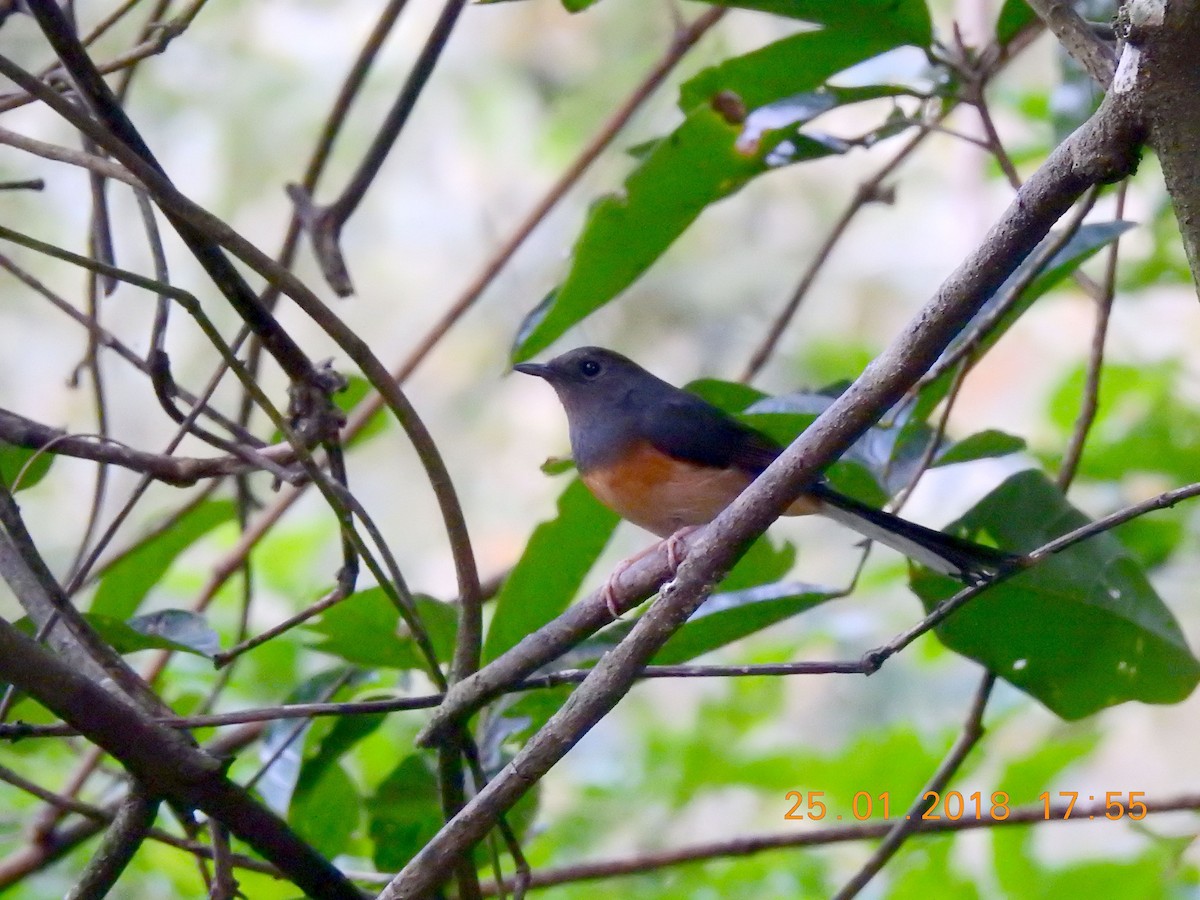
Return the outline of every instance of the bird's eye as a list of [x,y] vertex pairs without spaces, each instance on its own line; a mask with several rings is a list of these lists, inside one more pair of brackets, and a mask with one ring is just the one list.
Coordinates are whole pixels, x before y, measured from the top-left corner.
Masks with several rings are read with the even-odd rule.
[[587,378],[593,378],[601,372],[601,365],[593,359],[586,359],[580,362],[579,367],[580,372]]

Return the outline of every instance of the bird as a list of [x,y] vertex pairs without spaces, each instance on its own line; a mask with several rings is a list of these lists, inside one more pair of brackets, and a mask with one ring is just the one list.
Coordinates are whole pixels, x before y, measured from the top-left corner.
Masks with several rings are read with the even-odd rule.
[[[623,355],[609,349],[587,346],[568,351],[544,363],[519,363],[514,371],[544,379],[555,391],[566,413],[573,460],[582,480],[598,500],[624,518],[665,540],[670,565],[677,566],[683,535],[711,521],[781,454],[782,448],[776,441],[695,395],[662,380]],[[913,523],[841,493],[821,477],[784,511],[785,515],[821,514],[938,572],[973,586],[995,576],[1016,560],[1015,555]],[[634,560],[628,560],[606,584],[605,600],[615,617],[613,581]]]

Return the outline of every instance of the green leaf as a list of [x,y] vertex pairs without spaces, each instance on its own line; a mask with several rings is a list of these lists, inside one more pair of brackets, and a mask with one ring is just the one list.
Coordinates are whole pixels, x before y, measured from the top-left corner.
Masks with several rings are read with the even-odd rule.
[[997,18],[996,29],[996,40],[1002,46],[1006,45],[1026,28],[1037,21],[1037,16],[1025,0],[1006,0]]
[[[858,34],[849,31],[824,30],[801,32],[704,70],[682,85],[678,107],[688,114],[722,92],[733,93],[749,111],[774,102],[815,90],[832,76],[859,63],[904,44],[904,38],[895,32]],[[852,5],[825,3],[828,7]]]
[[[776,549],[765,535],[755,542],[718,587],[718,592],[708,599],[660,650],[653,660],[654,664],[677,664],[713,651],[790,618],[845,592],[798,582],[780,582],[795,563],[795,548],[786,542]],[[577,666],[585,658],[595,658],[625,637],[636,624],[636,620],[622,620],[580,646],[568,664]]]
[[932,42],[932,27],[929,13],[924,0],[844,0],[838,3],[827,0],[717,0],[714,5],[755,10],[824,25],[831,29],[838,29],[863,39],[893,35],[903,42],[923,47]]
[[[332,396],[333,401],[336,407],[346,413],[350,412],[373,391],[371,383],[361,376],[353,374],[346,376],[346,388]],[[375,415],[346,446],[351,447],[379,433],[386,428],[388,420],[386,415]]]
[[619,520],[617,515],[600,504],[580,480],[574,478],[557,500],[558,513],[555,518],[539,525],[530,538],[520,559],[504,583],[495,603],[495,613],[489,626],[483,653],[485,662],[494,659],[528,635],[560,614],[576,595],[584,579],[607,544]]
[[842,594],[836,590],[799,583],[781,583],[764,585],[712,596],[660,650],[653,659],[653,664],[675,664],[684,662],[727,645],[808,610]]
[[366,807],[369,823],[369,833],[374,845],[373,861],[380,871],[398,871],[439,831],[442,821],[437,784],[431,770],[419,755],[411,755],[404,758],[380,785],[375,794],[367,800]]
[[777,547],[764,535],[755,541],[718,586],[717,590],[722,593],[730,593],[777,582],[787,574],[795,564],[796,554],[795,548],[791,543],[784,541]]
[[986,458],[999,457],[1022,451],[1026,445],[1022,438],[996,430],[986,430],[972,435],[953,444],[936,457],[932,466],[939,467]]
[[685,385],[684,389],[700,397],[710,404],[730,414],[740,413],[753,404],[761,400],[767,399],[769,395],[745,384],[712,378],[695,380]]
[[695,110],[674,133],[662,140],[627,179],[624,194],[604,197],[594,204],[575,250],[571,270],[548,304],[542,303],[520,328],[522,336],[514,350],[514,361],[528,359],[625,289],[658,258],[707,205],[736,191],[750,178],[767,167],[758,154],[743,154],[734,146],[742,126],[731,123],[710,107]]
[[[937,628],[937,635],[948,648],[976,660],[1037,699],[1063,718],[1075,720],[1121,702],[1176,703],[1187,697],[1200,679],[1200,668],[1172,614],[1151,587],[1141,569],[1116,538],[1106,532],[1053,557],[974,598]],[[1026,471],[1010,477],[949,529],[970,536],[983,536],[1005,548],[1025,553],[1088,522],[1040,472]],[[911,583],[928,610],[957,591],[961,585],[924,569],[917,569]]]
[[[530,358],[633,283],[674,241],[707,206],[736,192],[747,182],[770,168],[844,152],[850,147],[844,141],[801,134],[797,125],[841,102],[891,94],[901,90],[888,86],[830,90],[816,103],[797,103],[796,96],[816,91],[829,76],[904,43],[904,38],[894,28],[862,33],[861,26],[851,34],[832,30],[799,33],[703,72],[682,87],[680,105],[686,115],[684,122],[649,151],[626,181],[623,194],[604,197],[593,206],[574,252],[572,266],[563,283],[532,311],[519,328],[513,351],[515,362]],[[754,127],[742,113],[731,112],[720,98],[738,109],[760,107],[786,99],[795,106],[785,128],[773,120],[769,131]],[[885,122],[884,134],[895,129]]]
[[303,838],[325,856],[331,859],[347,850],[360,818],[358,789],[343,767],[337,764],[324,767],[319,777],[307,781],[302,778],[296,789],[289,809],[288,820]]
[[15,493],[32,487],[42,480],[47,473],[55,457],[52,452],[35,450],[16,446],[0,440],[0,482]]
[[90,607],[93,613],[121,620],[127,619],[135,613],[152,588],[156,586],[179,555],[219,525],[234,519],[236,506],[230,500],[208,500],[199,504],[183,516],[169,529],[140,544],[111,565],[102,577]]
[[[313,649],[336,656],[353,664],[371,668],[424,669],[425,663],[395,606],[380,587],[374,587],[358,592],[322,613],[319,618],[303,627],[323,638],[313,644]],[[427,631],[439,659],[448,659],[453,650],[454,636],[456,632],[456,615],[452,606],[423,595],[415,595],[414,599],[419,616]]]
[[386,714],[349,715],[335,719],[319,742],[316,752],[303,763],[298,784],[298,790],[321,779],[328,768],[333,767],[357,744],[379,729],[386,720]]
[[[122,655],[143,650],[168,650],[206,657],[211,657],[219,648],[219,639],[201,615],[188,611],[167,610],[126,621],[92,613],[84,613],[83,618],[101,638]],[[14,624],[31,637],[37,631],[29,617],[23,617]]]
[[[738,383],[707,379],[687,384],[687,389],[768,436],[782,447],[789,445],[832,403],[836,394],[797,392],[772,397]],[[889,495],[882,486],[891,465],[891,452],[897,430],[877,425],[856,442],[844,455],[825,470],[825,476],[837,490],[876,506],[883,506]]]
[[322,724],[329,728],[312,755],[303,761],[289,808],[288,819],[306,839],[329,858],[346,851],[350,840],[359,823],[361,799],[358,788],[339,761],[356,745],[379,728],[386,720],[386,714],[372,715],[352,715],[335,719],[331,725],[321,721],[309,734],[310,743],[314,742]]

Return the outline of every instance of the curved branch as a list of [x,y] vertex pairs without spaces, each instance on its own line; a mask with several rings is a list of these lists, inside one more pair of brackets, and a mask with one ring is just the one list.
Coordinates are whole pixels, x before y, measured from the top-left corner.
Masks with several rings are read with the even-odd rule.
[[137,450],[112,439],[96,440],[90,436],[76,435],[36,422],[5,409],[0,409],[0,440],[19,447],[115,465],[146,475],[175,486],[190,486],[203,479],[264,470],[289,483],[297,483],[304,479],[301,473],[284,468],[295,459],[295,450],[289,444],[279,444],[253,451],[253,457],[261,460],[262,465],[257,466],[243,458],[232,456],[205,458],[177,457]]

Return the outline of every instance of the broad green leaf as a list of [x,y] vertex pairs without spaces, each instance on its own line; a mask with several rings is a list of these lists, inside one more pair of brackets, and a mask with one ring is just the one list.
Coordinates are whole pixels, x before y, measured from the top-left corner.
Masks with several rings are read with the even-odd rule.
[[361,800],[356,785],[341,765],[334,764],[323,768],[320,775],[310,780],[300,779],[288,811],[288,821],[304,839],[330,860],[348,849],[350,840],[359,824]]
[[840,591],[797,583],[781,583],[762,585],[714,595],[671,638],[654,657],[653,664],[674,664],[688,661],[797,615],[840,595]]
[[935,458],[932,467],[939,467],[987,458],[1003,456],[1022,451],[1026,445],[1022,438],[996,430],[987,430],[972,435],[954,443]]
[[[1175,620],[1131,556],[1114,536],[1102,533],[984,592],[950,617],[936,631],[948,648],[978,661],[1068,720],[1082,718],[1107,707],[1133,699],[1151,703],[1176,703],[1189,696],[1200,678],[1200,667]],[[1025,553],[1088,522],[1040,472],[1028,471],[1013,475],[952,526],[951,531],[989,538],[1004,548]],[[911,581],[928,610],[957,591],[960,584],[920,568]]]
[[[677,664],[716,650],[810,609],[844,593],[835,589],[794,582],[779,581],[793,568],[795,548],[787,542],[777,549],[764,537],[755,542],[721,584],[718,589],[655,655],[653,664]],[[627,635],[636,624],[636,620],[622,620],[581,645],[569,660],[568,665],[578,665],[585,660],[596,658]]]
[[374,845],[373,861],[380,871],[398,871],[439,831],[442,821],[438,789],[434,775],[422,757],[414,754],[405,757],[366,802],[370,836]]
[[0,482],[14,492],[18,492],[36,485],[47,474],[54,459],[54,453],[45,451],[37,451],[0,441]]
[[796,549],[791,543],[784,541],[777,546],[764,537],[755,541],[718,586],[719,591],[727,594],[778,582],[793,568],[796,558]]
[[[868,429],[839,459],[824,471],[834,488],[879,507],[894,493],[910,481],[912,467],[919,461],[919,453],[907,459],[898,455],[897,438],[904,432],[892,421],[884,421]],[[750,406],[742,417],[749,424],[765,432],[782,445],[789,444],[832,404],[848,385],[840,384],[825,388],[820,393],[796,392],[763,399]]]
[[801,32],[700,72],[681,87],[679,108],[687,114],[722,92],[729,92],[736,96],[747,110],[755,110],[768,104],[814,91],[832,76],[861,62],[904,44],[904,38],[895,32],[863,35],[833,30]]
[[[841,29],[861,39],[887,35],[899,35],[904,42],[923,47],[932,42],[932,27],[929,13],[924,0],[856,0],[844,2],[831,2],[827,0],[706,0],[714,5],[758,11],[827,26],[831,29]],[[563,8],[572,13],[586,10],[599,0],[562,0]],[[503,0],[486,0],[486,2],[503,2]]]
[[[317,743],[315,752],[303,761],[289,808],[288,819],[306,839],[330,858],[346,851],[349,841],[359,822],[361,800],[358,787],[341,764],[342,758],[356,745],[379,728],[386,719],[386,714],[341,716],[330,724],[327,720],[318,720],[309,734],[309,743]],[[322,726],[328,730],[318,739]]]
[[996,28],[996,39],[1001,46],[1005,46],[1022,31],[1037,21],[1037,16],[1025,0],[1006,0],[997,17]]
[[[689,384],[686,388],[768,436],[782,447],[789,445],[832,403],[836,394],[797,392],[773,397],[737,383],[706,379]],[[891,454],[896,430],[878,425],[864,434],[844,455],[825,470],[825,476],[835,488],[865,502],[880,506],[887,501],[889,495],[881,485],[890,476]]]
[[[327,726],[324,736],[320,738],[316,751],[303,763],[297,790],[320,779],[326,770],[334,766],[356,745],[377,730],[386,721],[386,713],[364,715],[358,714],[339,717]],[[313,742],[317,742],[315,728]]]
[[1152,516],[1144,516],[1128,521],[1111,531],[1130,552],[1143,568],[1150,569],[1162,564],[1174,553],[1188,532],[1183,519],[1183,509],[1175,508],[1155,512]]
[[766,399],[769,395],[745,384],[712,378],[695,380],[685,385],[684,389],[695,394],[714,406],[730,414],[740,413],[758,401]]
[[[320,636],[321,640],[312,644],[313,649],[333,655],[359,666],[406,669],[424,669],[425,664],[397,609],[381,588],[375,587],[358,592],[322,613],[315,621],[305,625],[305,629]],[[452,652],[456,625],[456,613],[452,606],[423,595],[414,595],[415,605],[439,659],[447,660]]]
[[755,10],[824,25],[829,29],[843,30],[862,39],[892,35],[917,46],[927,46],[932,40],[932,27],[929,13],[924,0],[846,0],[840,3],[827,0],[714,0],[713,5]]
[[[751,178],[769,168],[765,158],[782,138],[764,139],[745,153],[735,144],[743,128],[707,105],[692,112],[675,132],[663,139],[627,179],[623,194],[606,196],[593,205],[583,232],[575,248],[571,268],[548,305],[543,302],[519,329],[522,336],[513,351],[514,361],[526,360],[551,344],[568,329],[610,301],[646,270],[708,205],[737,191]],[[810,138],[796,137],[792,142],[811,159],[834,152]]]
[[[897,92],[890,86],[829,90],[817,105],[796,102],[796,96],[814,93],[831,75],[906,42],[895,30],[883,29],[883,33],[851,34],[830,30],[799,33],[703,72],[682,87],[680,105],[686,116],[682,125],[651,148],[627,180],[622,194],[604,197],[594,205],[575,248],[572,265],[562,285],[528,315],[519,329],[513,352],[514,360],[527,360],[633,283],[673,242],[707,206],[736,192],[749,180],[773,167],[845,152],[850,146],[841,140],[803,134],[797,127],[827,109],[831,96],[835,104]],[[744,112],[786,100],[797,107],[786,118],[757,125]],[[894,132],[896,123],[885,123],[880,136]]]
[[504,583],[495,603],[495,612],[488,629],[483,654],[484,662],[494,659],[528,635],[560,614],[574,598],[584,579],[607,544],[618,522],[618,516],[600,504],[579,479],[573,479],[558,499],[558,513],[556,517],[539,525],[530,538],[522,556]]
[[101,579],[89,609],[94,613],[122,620],[132,617],[150,591],[163,577],[177,557],[201,538],[220,525],[235,518],[235,506],[230,500],[208,500],[199,504],[182,517],[169,529],[142,543],[108,567]]

